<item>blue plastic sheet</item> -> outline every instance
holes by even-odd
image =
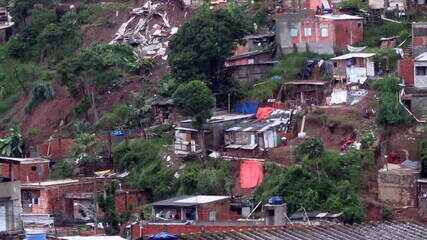
[[[167,233],[168,232],[161,232],[149,238],[151,240],[179,240],[179,237],[175,235]]]
[[[243,114],[255,114],[260,103],[259,101],[246,101],[242,102],[239,102],[235,107],[235,112]]]

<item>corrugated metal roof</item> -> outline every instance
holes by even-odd
[[[208,233],[181,235],[181,238],[185,240],[191,240],[195,239],[202,240],[218,239],[235,240],[242,240],[282,239],[299,240],[326,239],[327,240],[369,240],[388,239],[411,240],[419,240],[426,239],[427,226],[415,223],[402,223],[386,222],[382,223],[357,225],[346,225],[340,224],[303,226],[299,225],[295,226],[258,228],[253,230],[245,231],[234,231],[215,233]]]
[[[364,18],[357,16],[345,14],[326,14],[324,15],[319,15],[318,17],[320,18],[334,20],[361,20]]]
[[[195,196],[181,196],[168,199],[152,203],[152,206],[182,206],[186,207],[191,206],[195,206],[203,204],[210,203],[222,200],[228,199],[230,197],[228,196],[227,196],[205,195],[199,195]]]
[[[427,61],[427,52],[426,52],[422,53],[422,54],[415,58],[415,61]]]
[[[372,57],[376,55],[375,53],[351,53],[339,56],[330,59],[333,60],[345,60],[355,58],[368,58]]]

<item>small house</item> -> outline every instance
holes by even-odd
[[[410,72],[401,68],[405,62],[400,61],[401,72],[406,73],[411,73],[414,75],[403,74],[405,82],[405,88],[404,93],[405,93],[402,97],[402,101],[410,111],[416,117],[423,120],[427,119],[427,52],[426,52],[413,59],[412,64],[408,60],[408,67],[412,67]]]
[[[226,129],[235,124],[242,121],[253,118],[255,116],[252,114],[228,114],[211,117],[203,127],[205,144],[206,148],[214,150],[217,150],[224,146],[224,139],[223,137],[225,129]],[[193,123],[191,119],[180,122],[179,126],[175,127],[175,141],[174,146],[175,154],[182,155],[187,155],[193,153],[200,153],[202,149],[201,148],[201,138],[199,130],[194,128],[191,123]]]
[[[12,22],[12,18],[9,13],[5,8],[0,7],[0,43],[2,43],[8,41],[8,40],[12,34],[12,27],[14,26],[14,22]]]
[[[234,154],[254,157],[266,150],[278,147],[282,138],[288,130],[292,114],[291,111],[269,108],[258,108],[257,120],[248,121],[248,120],[234,125],[226,130],[224,137],[225,145],[224,149],[227,155],[234,155]]]
[[[281,91],[283,92],[280,97],[282,101],[288,103],[292,107],[298,105],[322,105],[325,100],[325,88],[326,82],[318,81],[301,80],[299,81],[295,81],[285,82]]]
[[[362,42],[364,33],[363,26],[363,18],[345,14],[334,14],[314,15],[309,12],[301,10],[297,12],[287,12],[276,17],[277,39],[283,53],[300,52],[312,52],[320,54],[332,54],[346,50],[347,45],[355,45]]]
[[[177,118],[177,113],[176,108],[174,102],[174,100],[170,98],[165,98],[158,96],[153,101],[151,105],[152,107],[154,117],[154,121],[159,124],[172,124],[176,122]]]
[[[237,47],[233,56],[227,59],[225,63],[227,74],[231,75],[233,78],[241,83],[253,84],[259,80],[265,79],[273,67],[278,62],[273,60],[273,51],[270,49],[274,48],[275,42],[275,34],[271,33],[264,33],[266,34],[248,35],[241,40],[242,44]]]
[[[367,79],[375,77],[375,66],[374,59],[375,53],[349,53],[344,55],[338,56],[331,59],[334,64],[334,68],[333,75],[336,80],[345,82],[348,84],[363,84]]]
[[[412,24],[412,53],[413,57],[417,57],[422,54],[422,53],[427,52],[427,22],[416,22]]]
[[[22,182],[33,182],[44,181],[48,179],[49,175],[49,168],[50,160],[41,158],[20,158],[0,157],[0,160],[4,162],[2,165],[2,176],[9,176],[11,168],[4,167],[9,163],[14,173],[14,177],[18,180]]]
[[[232,211],[231,204],[231,198],[228,196],[202,195],[197,195],[195,196],[181,196],[168,199],[152,203],[152,215],[156,218],[153,220],[158,220],[176,222],[185,222],[189,221],[198,222],[222,222],[236,220],[241,216],[236,212]]]
[[[95,213],[95,199],[98,193],[101,193],[113,180],[112,178],[100,177],[95,178],[54,180],[22,184],[21,190],[23,211],[25,215],[36,214],[42,216],[49,215],[57,217],[56,221],[61,221],[71,223],[88,222],[93,221]],[[132,206],[134,207],[141,206],[148,197],[142,192],[137,192],[130,190],[119,184],[115,197],[116,207],[121,214]]]

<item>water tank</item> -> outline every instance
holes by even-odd
[[[268,202],[269,204],[274,205],[280,205],[284,203],[283,198],[279,196],[274,196],[272,197],[268,200]]]

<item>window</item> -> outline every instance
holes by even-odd
[[[362,27],[362,23],[360,21],[358,24],[359,29],[360,28]]]
[[[297,37],[298,35],[298,29],[296,28],[291,28],[290,35],[291,33],[291,37]]]
[[[34,171],[38,170],[37,169],[37,167],[35,166],[31,166],[31,170]]]
[[[321,29],[321,37],[328,37],[328,27],[326,26],[321,26],[320,31]]]
[[[312,32],[311,34],[311,28],[304,28],[304,35],[307,36],[311,36]]]
[[[419,76],[423,76],[427,75],[427,67],[421,66],[423,67],[416,67],[416,75]]]
[[[216,220],[216,211],[210,211],[209,214],[209,221],[211,221],[215,222]]]

